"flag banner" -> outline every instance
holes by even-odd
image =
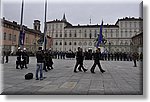
[[[103,39],[102,32],[103,20],[100,26],[100,33],[98,37],[98,41],[96,47],[97,49],[99,46],[99,44],[101,44]]]
[[[20,31],[20,35],[19,40],[20,45],[24,45],[25,33],[24,31]]]

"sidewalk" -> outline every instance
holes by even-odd
[[[45,79],[41,81],[39,80],[35,80],[36,61],[35,57],[31,57],[30,60],[30,64],[28,65],[28,69],[15,69],[15,63],[16,57],[10,57],[9,59],[9,63],[5,64],[4,63],[3,72],[3,82],[4,90],[2,94],[34,94],[54,94],[52,95],[59,94],[70,94],[81,95],[79,94],[85,95],[89,94],[96,95],[94,94],[101,95],[116,95],[120,94],[124,95],[139,94],[143,94],[142,69],[138,61],[138,67],[133,67],[133,62],[129,61],[101,61],[102,68],[106,70],[106,72],[102,74],[96,66],[95,74],[90,73],[90,69],[93,63],[93,61],[88,60],[84,61],[84,66],[89,69],[86,73],[82,72],[74,73],[73,71],[75,63],[75,60],[68,60],[54,59],[54,69],[47,72],[43,71]],[[31,72],[34,74],[34,79],[28,80],[24,80],[24,74]]]

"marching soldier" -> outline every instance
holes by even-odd
[[[103,70],[100,64],[100,60],[99,62],[100,58],[100,52],[101,54],[100,49],[97,49],[95,53],[93,55],[94,59],[93,57],[94,61],[94,63],[92,67],[91,68],[91,73],[96,73],[94,71],[97,64],[99,68],[102,73],[106,72],[104,71],[106,70]]]
[[[80,72],[81,70],[82,72],[81,67],[85,73],[86,71],[88,70],[84,68],[83,65],[84,56],[81,48],[79,47],[78,46],[78,50],[76,54],[76,64],[74,70],[75,74],[77,71],[78,64],[79,66],[80,64],[79,68]]]

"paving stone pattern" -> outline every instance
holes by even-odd
[[[15,63],[16,57],[9,57],[9,63],[5,64],[3,64],[2,72],[3,76],[3,90],[2,94],[11,95],[38,95],[42,94],[55,95],[61,95],[59,94],[68,95],[142,95],[143,93],[143,81],[142,76],[143,74],[142,65],[140,61],[138,63],[138,67],[133,67],[133,62],[131,61],[101,61],[102,68],[107,71],[105,73],[101,73],[98,68],[97,66],[95,72],[95,74],[90,73],[90,69],[93,63],[93,61],[89,60],[85,60],[84,63],[85,68],[89,68],[87,72],[82,72],[74,73],[73,71],[75,63],[75,59],[69,60],[71,59],[60,60],[62,59],[53,59],[54,63],[54,69],[47,72],[43,71],[45,79],[40,81],[41,80],[35,80],[36,61],[35,57],[30,57],[30,62],[28,66],[28,69],[15,69]],[[30,72],[34,74],[34,78],[30,80],[26,80],[24,79],[24,75]]]

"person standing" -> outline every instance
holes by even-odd
[[[27,69],[28,68],[27,65],[29,62],[29,55],[27,53],[26,48],[24,48],[22,54],[23,63],[23,67],[25,67]]]
[[[136,59],[137,61],[139,56],[137,52],[134,52],[132,55],[132,59],[134,63],[134,67],[137,67],[136,61]]]
[[[42,47],[39,47],[37,52],[36,53],[37,64],[36,69],[36,80],[39,80],[38,74],[40,70],[40,80],[43,80],[43,70],[44,58],[43,54]]]
[[[11,51],[6,51],[5,53],[6,59],[5,63],[8,63],[9,59],[9,55],[10,53],[9,52]]]
[[[91,73],[96,73],[94,71],[97,64],[99,68],[102,73],[106,72],[104,71],[106,70],[103,70],[100,64],[100,60],[99,62],[100,58],[100,54],[101,56],[100,52],[101,54],[100,49],[97,49],[95,53],[93,53],[93,57],[94,61],[93,67],[92,65],[90,72],[91,70]]]
[[[85,73],[86,71],[88,70],[84,68],[83,65],[84,56],[81,48],[79,47],[78,46],[78,50],[76,54],[76,64],[74,68],[74,71],[76,74],[78,65],[81,65],[79,67],[79,71],[83,71],[80,69],[82,68]]]
[[[21,69],[23,69],[22,60],[21,62],[22,56],[22,52],[20,47],[18,47],[18,51],[16,53],[17,58],[16,63],[16,69],[20,69],[18,67],[19,65]]]

